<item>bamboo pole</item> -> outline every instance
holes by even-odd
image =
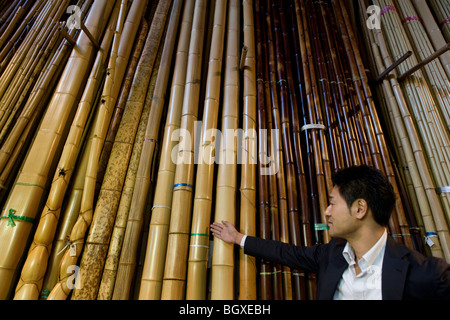
[[[101,49],[98,53],[84,92],[75,116],[56,170],[46,204],[42,212],[38,227],[34,236],[33,242],[29,250],[27,259],[23,267],[20,280],[16,288],[15,299],[28,300],[38,298],[41,289],[42,283],[47,267],[47,263],[60,214],[62,204],[67,187],[71,178],[74,166],[78,153],[81,141],[82,134],[103,75],[103,69],[107,61],[106,56],[112,41],[113,32],[109,29],[107,35],[104,39]],[[114,18],[111,23],[115,23]]]
[[[162,63],[159,70],[154,94],[151,101],[151,106],[149,118],[146,127],[142,150],[136,175],[136,182],[131,201],[127,225],[124,237],[123,247],[120,258],[115,285],[113,299],[126,299],[130,292],[134,277],[135,279],[139,243],[144,222],[144,215],[146,211],[148,201],[144,195],[149,195],[152,167],[156,165],[154,162],[156,144],[158,140],[160,125],[166,99],[165,100],[167,90],[176,38],[183,5],[183,1],[174,1],[169,23],[161,59]]]
[[[56,91],[41,123],[40,129],[29,152],[16,183],[9,196],[9,201],[5,204],[3,217],[0,222],[1,238],[0,246],[5,254],[0,259],[0,298],[6,298],[8,294],[20,260],[31,232],[32,223],[26,221],[33,222],[47,184],[47,178],[52,162],[46,159],[53,159],[60,145],[61,136],[64,130],[69,116],[72,111],[77,93],[82,84],[85,73],[88,69],[93,52],[92,44],[83,33],[77,43],[81,50],[74,50],[60,81]],[[112,5],[106,1],[97,1],[87,19],[87,23],[92,33],[98,36],[102,31],[104,23],[99,22],[105,12],[111,11]],[[27,217],[24,222],[17,217]],[[41,157],[44,153],[47,157]],[[61,109],[61,105],[66,106]]]
[[[122,245],[133,191],[138,163],[143,143],[145,127],[148,120],[150,105],[148,101],[150,93],[147,96],[135,141],[123,188],[111,237],[111,241],[108,250],[97,299],[102,300],[111,300],[112,298],[120,253]],[[132,81],[149,30],[149,26],[145,19],[142,19],[140,30],[134,50],[133,55],[128,67],[127,76],[124,80],[122,87],[121,95],[128,96]],[[152,73],[152,78],[150,81],[150,87],[153,84],[154,73]],[[123,108],[126,103],[126,98],[123,98]],[[121,105],[121,98],[118,99],[118,105]],[[115,111],[119,110],[116,105]]]
[[[440,29],[433,16],[430,8],[426,2],[418,0],[413,0],[412,4],[417,12],[418,12],[423,23],[423,27],[425,28],[428,35],[435,49],[441,48],[445,46],[447,42],[446,42]],[[443,66],[448,77],[450,78],[450,52],[447,51],[446,53],[442,54],[439,58]]]
[[[154,19],[149,33],[152,37],[147,38],[135,75],[123,116],[112,150],[94,213],[93,218],[80,264],[81,280],[81,289],[75,288],[72,299],[95,299],[97,296],[114,222],[118,207],[127,169],[131,155],[140,119],[143,109],[152,71],[157,69],[153,67],[155,62],[160,41],[165,25],[164,18],[170,6],[169,2],[165,7],[159,8],[156,13],[162,20]],[[145,4],[144,2],[134,2],[135,6],[131,8],[131,21],[140,21]],[[155,21],[162,24],[155,29]],[[102,134],[107,131],[103,128]],[[138,26],[139,22],[134,24]]]
[[[130,21],[124,22],[127,9],[126,3],[121,3],[118,21],[113,42],[112,53],[109,59],[108,70],[104,86],[102,91],[101,104],[93,124],[93,128],[88,139],[88,144],[84,150],[83,157],[88,157],[88,162],[84,185],[81,205],[79,215],[70,236],[71,249],[65,252],[60,265],[60,269],[58,277],[58,282],[49,295],[48,299],[66,299],[68,295],[73,287],[68,280],[71,275],[66,274],[72,272],[70,266],[75,265],[83,247],[85,234],[92,220],[94,200],[94,193],[98,161],[112,111],[112,106],[115,104],[125,71],[136,33],[140,23],[142,12],[137,12],[138,16],[130,17]]]
[[[186,294],[186,299],[191,300],[201,300],[205,299],[206,293],[206,276],[209,246],[209,228],[211,221],[211,212],[213,191],[214,171],[216,152],[216,145],[217,123],[221,93],[220,87],[221,81],[225,27],[227,11],[227,0],[217,0],[215,7],[211,48],[209,56],[209,61],[207,79],[206,94],[203,112],[203,119],[200,136],[199,157],[199,162],[197,168],[194,201],[188,260]]]
[[[183,134],[183,144],[179,144],[177,163],[174,182],[168,240],[162,288],[161,299],[182,299],[185,295],[186,264],[187,260],[190,229],[193,185],[194,163],[194,147],[195,122],[197,118],[200,88],[201,68],[203,45],[203,37],[205,29],[206,7],[206,1],[197,0],[195,5],[187,72],[180,129]]]
[[[256,159],[256,120],[257,116],[256,109],[256,55],[254,33],[253,0],[243,0],[243,39],[244,45],[248,48],[243,75],[243,118],[242,118],[244,137],[242,143],[242,156],[240,194],[240,232],[247,235],[256,236]],[[240,256],[239,297],[240,300],[254,300],[257,298],[256,289],[256,267],[254,258],[244,254],[242,247],[239,252]]]
[[[235,133],[238,128],[239,102],[239,71],[240,59],[239,55],[240,37],[240,4],[238,0],[232,0],[228,2],[227,37],[225,58],[224,91],[223,95],[222,126],[223,138],[219,147],[219,166],[218,166],[214,221],[228,221],[235,225],[236,215],[237,168],[237,140]],[[211,300],[230,300],[234,299],[234,246],[226,243],[214,237],[212,259],[212,269]]]
[[[195,0],[188,0],[185,4],[178,43],[168,110],[163,141],[161,149],[162,150],[156,185],[149,231],[147,249],[145,254],[145,258],[140,288],[139,299],[143,300],[150,299],[160,299],[161,293],[170,217],[170,212],[172,200],[172,190],[176,167],[176,163],[172,160],[171,156],[178,151],[178,145],[173,138],[180,126],[181,115],[186,77],[186,71],[194,8]]]

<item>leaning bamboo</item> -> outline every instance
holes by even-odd
[[[172,190],[176,167],[176,163],[172,160],[171,155],[178,152],[178,144],[172,139],[180,126],[181,114],[183,103],[184,90],[186,79],[186,70],[193,17],[195,0],[188,0],[185,4],[178,43],[171,90],[163,141],[161,148],[165,152],[162,152],[159,167],[152,210],[152,214],[149,231],[147,250],[145,254],[145,258],[140,288],[139,299],[145,300],[148,299],[156,300],[160,299],[161,293],[170,217],[171,204],[172,200]]]
[[[107,255],[100,285],[97,299],[102,300],[110,300],[112,297],[119,259],[127,220],[133,191],[138,163],[142,147],[144,133],[149,114],[150,103],[147,104],[148,96],[146,100],[136,136],[136,139],[127,172],[118,208],[113,231],[112,230],[111,240]],[[126,93],[128,97],[129,91],[127,77],[129,80],[129,85],[131,88],[131,82],[141,55],[147,34],[149,30],[149,26],[145,19],[142,19],[140,30],[131,60],[128,68],[127,75],[122,86],[121,95]],[[116,104],[121,106],[121,96]],[[152,87],[154,75],[153,73],[150,83]],[[123,98],[124,102],[124,107],[126,103],[126,98]],[[118,109],[116,105],[115,111]]]
[[[136,181],[130,206],[130,210],[121,253],[118,268],[113,299],[125,299],[129,296],[136,270],[139,240],[142,234],[144,219],[148,201],[147,197],[150,189],[152,168],[155,166],[154,159],[156,144],[158,140],[162,115],[164,108],[168,83],[179,22],[181,16],[183,1],[176,0],[173,4],[166,37],[162,51],[161,64],[157,77],[154,92],[151,101],[151,107],[149,117],[146,126],[141,155],[136,175]]]
[[[433,216],[440,213],[442,215],[442,208],[435,190],[434,184],[428,166],[425,152],[421,146],[421,139],[415,125],[412,114],[410,114],[405,98],[398,82],[395,77],[391,77],[390,81],[397,103],[392,106],[398,105],[399,111],[394,110],[394,114],[397,118],[401,116],[408,136],[408,140],[411,145],[411,152],[413,153],[415,162],[417,165],[417,171],[413,164],[408,166],[411,171],[411,177],[414,183],[415,191],[419,201],[420,210],[426,232],[431,232],[436,233],[436,228]],[[382,33],[379,31],[375,33],[375,38],[380,50],[385,65],[391,65],[392,62]],[[430,247],[432,255],[441,257],[443,256],[439,239],[433,239],[434,245]],[[408,144],[402,139],[404,145],[405,155],[409,154]],[[424,188],[426,196],[422,196],[421,188]],[[398,129],[402,128],[402,124],[398,124]]]
[[[203,45],[203,37],[205,29],[206,7],[206,1],[197,0],[195,5],[191,39],[189,50],[189,56],[184,95],[182,116],[180,128],[183,135],[183,144],[179,145],[177,163],[174,182],[168,240],[162,288],[161,299],[182,299],[185,294],[186,264],[187,260],[191,217],[191,202],[193,189],[194,157],[194,139],[195,123],[197,119],[200,89],[201,69]]]
[[[445,46],[446,42],[440,29],[435,20],[433,16],[430,8],[426,2],[418,0],[413,0],[412,3],[414,7],[419,14],[423,22],[423,25],[426,30],[435,49],[441,48]],[[450,52],[447,51],[446,53],[442,54],[439,58],[443,66],[448,77],[450,78]]]
[[[217,123],[221,93],[220,87],[222,76],[222,67],[225,27],[227,11],[227,0],[217,0],[215,6],[211,48],[209,59],[207,79],[206,94],[203,112],[203,119],[200,136],[199,155],[199,162],[197,166],[197,171],[194,200],[188,260],[186,294],[186,299],[191,300],[204,300],[206,295],[206,278],[209,244],[209,228],[211,221],[211,216],[214,176],[214,169],[216,153]]]
[[[1,239],[0,246],[5,254],[0,259],[0,277],[1,281],[0,298],[6,298],[10,290],[12,281],[15,275],[18,263],[25,250],[26,243],[31,231],[32,223],[26,221],[34,222],[35,217],[47,184],[47,176],[53,162],[46,159],[52,159],[60,146],[61,138],[69,116],[73,109],[74,102],[87,70],[94,51],[91,42],[83,33],[76,44],[83,50],[74,50],[56,91],[41,123],[40,129],[29,152],[15,185],[10,194],[9,200],[5,206],[6,216],[0,220]],[[89,14],[86,24],[97,38],[100,35],[104,25],[101,20],[105,12],[111,12],[112,4],[107,1],[97,1]],[[44,153],[48,157],[41,157]],[[5,221],[6,217],[9,221]]]
[[[243,74],[243,115],[242,119],[244,135],[242,142],[242,147],[240,197],[240,232],[252,236],[256,235],[256,150],[256,120],[257,116],[256,109],[256,56],[254,32],[253,0],[243,0],[243,40],[244,44],[248,49]],[[256,299],[256,267],[254,258],[244,254],[242,247],[239,252],[240,254],[239,300],[252,300]]]
[[[163,32],[154,28],[154,22],[149,33],[157,39],[148,38],[145,45],[138,65],[120,126],[115,140],[93,216],[80,264],[81,280],[81,288],[73,291],[72,299],[96,299],[106,256],[123,185],[139,122],[144,105],[147,90],[157,53],[159,41]],[[146,4],[145,1],[134,1],[129,14],[134,25],[135,35],[140,21]],[[165,8],[157,14],[164,14],[169,10]],[[164,29],[164,18],[158,28]],[[102,134],[107,132],[104,126],[103,128]],[[111,117],[112,111],[107,115]]]
[[[412,75],[406,78],[402,83],[402,87],[405,93],[405,97],[412,111],[423,145],[433,177],[437,186],[448,184],[448,153],[449,137],[447,131],[443,127],[429,88],[425,81],[423,72],[419,70]],[[382,22],[383,31],[386,35],[386,39],[393,56],[397,57],[399,53],[411,47],[404,31],[400,24],[400,19],[393,6],[384,6],[391,2],[380,2],[377,0],[377,4],[387,8],[382,16],[381,22]],[[441,241],[442,248],[444,256],[448,259],[449,253],[446,238],[448,234],[448,226],[444,214],[448,212],[448,208],[443,200],[442,204],[436,204],[432,211]],[[403,64],[398,67],[400,72],[404,73],[406,68],[410,68],[418,63],[414,55]],[[439,255],[440,250],[436,250],[433,254]],[[445,196],[441,195],[441,199],[444,200]]]
[[[301,242],[303,246],[312,246],[312,240],[310,220],[310,216],[307,181],[303,156],[304,152],[302,145],[300,125],[300,117],[301,113],[305,108],[305,85],[303,65],[301,60],[302,56],[300,52],[300,43],[297,29],[295,3],[291,2],[288,7],[282,9],[280,14],[284,14],[285,10],[290,10],[289,20],[291,27],[290,34],[286,29],[286,19],[281,18],[281,22],[283,30],[285,51],[289,54],[290,40],[292,36],[295,60],[295,67],[291,66],[286,62],[288,73],[287,81],[289,90],[291,90],[291,101],[292,105],[291,110],[292,131],[294,148],[295,160],[299,190],[299,209],[302,239]],[[306,293],[302,296],[306,299],[313,300],[315,296],[316,279],[315,274],[307,272],[307,278]],[[295,90],[294,79],[297,81],[298,90]],[[286,60],[290,58],[286,53]],[[297,70],[295,73],[290,69]],[[287,236],[285,241],[288,242]]]
[[[402,19],[402,23],[406,31],[418,57],[422,60],[427,58],[436,52],[421,22],[415,9],[410,2],[406,2],[402,0],[397,0],[396,2],[399,14]],[[423,67],[423,69],[431,86],[432,93],[442,116],[448,128],[450,128],[450,83],[442,65],[440,59],[435,59]]]
[[[426,2],[430,5],[434,12],[438,23],[447,42],[450,42],[450,13],[448,9],[450,5],[449,1],[447,0],[435,0]]]
[[[142,19],[142,25],[140,28],[140,33],[137,41],[134,47],[134,53],[128,65],[126,75],[123,81],[122,85],[110,124],[109,125],[107,136],[106,136],[100,159],[97,180],[96,195],[99,192],[105,173],[108,162],[114,142],[124,111],[130,91],[133,79],[145,41],[147,34],[148,34],[149,24],[146,19]]]
[[[102,91],[101,102],[98,112],[94,121],[92,130],[82,157],[89,157],[88,162],[79,216],[71,232],[70,239],[71,249],[65,252],[60,265],[60,270],[58,278],[58,282],[49,295],[48,299],[66,299],[71,290],[70,285],[66,280],[71,275],[67,275],[67,271],[70,266],[75,265],[83,247],[85,234],[92,220],[95,183],[98,164],[98,160],[106,130],[112,110],[111,105],[115,104],[120,86],[126,69],[126,65],[131,51],[131,43],[133,42],[140,22],[141,13],[124,24],[125,16],[127,8],[126,3],[121,4],[111,53],[108,64],[108,70],[104,86]],[[138,19],[137,23],[134,19]],[[123,41],[119,41],[122,37]]]
[[[240,12],[240,5],[238,0],[231,0],[228,5],[227,36],[225,59],[224,88],[223,98],[222,125],[223,138],[219,149],[219,164],[218,168],[214,220],[218,222],[225,221],[235,224],[236,209],[235,205],[237,185],[237,143],[235,133],[238,128],[239,100],[239,63],[240,59],[239,54]],[[211,273],[212,271],[211,299],[216,300],[234,300],[234,246],[226,243],[214,237],[213,248]]]
[[[56,230],[66,189],[72,176],[73,169],[80,145],[83,131],[95,98],[96,93],[102,81],[103,72],[107,59],[107,55],[112,39],[113,32],[109,31],[105,37],[93,67],[82,98],[80,102],[70,130],[54,176],[50,191],[29,251],[28,256],[23,267],[20,280],[16,288],[15,299],[22,299],[26,300],[35,299],[39,297],[43,279],[47,268],[47,263],[51,250],[52,243]],[[115,24],[114,17],[111,25]]]

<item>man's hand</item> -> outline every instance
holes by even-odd
[[[214,222],[210,227],[212,234],[216,237],[228,243],[233,243],[239,245],[240,245],[241,239],[242,241],[243,234],[239,233],[232,224],[226,221],[222,221],[222,224],[217,222]]]

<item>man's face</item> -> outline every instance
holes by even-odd
[[[356,206],[353,206],[349,209],[345,200],[341,195],[339,191],[338,187],[334,187],[331,192],[329,198],[329,205],[325,212],[329,228],[329,233],[331,237],[337,237],[346,239],[350,234],[356,231],[356,221],[355,216],[353,211],[357,210]]]

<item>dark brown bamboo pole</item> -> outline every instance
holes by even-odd
[[[242,144],[242,158],[241,173],[240,196],[240,231],[246,235],[256,236],[256,158],[256,72],[255,67],[256,63],[255,59],[256,55],[254,31],[254,25],[253,0],[243,0],[242,4],[243,20],[243,43],[248,48],[243,71],[243,113],[242,117],[243,129],[245,135]],[[256,267],[254,258],[244,254],[243,249],[240,249],[240,257],[239,300],[253,300],[257,298],[256,287]]]
[[[259,236],[264,239],[271,239],[271,221],[269,212],[268,185],[268,180],[267,175],[262,172],[263,168],[261,159],[259,159],[258,170],[258,192],[259,232]],[[255,26],[256,69],[257,78],[261,72],[263,61],[258,59],[265,59],[262,50],[262,43],[265,42],[265,38],[262,34],[262,30],[267,26],[262,23],[260,16],[270,14],[270,4],[266,1],[255,1],[255,17],[254,15]],[[272,280],[277,281],[277,278],[272,279],[272,268],[276,271],[277,265],[265,260],[260,260],[260,272],[259,276],[260,284],[260,296],[262,300],[280,299],[279,294],[278,286],[281,282],[274,284]],[[265,128],[265,107],[265,93],[262,81],[257,81],[257,107],[259,135],[258,138],[258,150],[260,154],[262,151],[267,150],[268,146],[266,141],[268,139],[263,135],[261,130]],[[270,100],[266,102],[270,104]],[[260,10],[261,7],[265,9]]]
[[[288,193],[288,197],[289,223],[291,243],[295,245],[301,245],[301,239],[298,212],[298,204],[297,181],[295,164],[294,149],[291,137],[291,122],[289,116],[290,111],[295,107],[288,97],[295,98],[290,94],[289,81],[292,82],[292,73],[289,68],[285,68],[286,52],[290,57],[290,48],[285,48],[283,38],[280,19],[280,4],[276,1],[272,8],[274,32],[275,37],[276,59],[277,60],[276,67],[277,75],[276,79],[279,93],[280,93],[281,132],[283,147],[283,153],[286,171],[286,182]],[[304,299],[305,295],[305,285],[304,272],[297,270],[293,270],[294,295],[294,299]],[[276,80],[272,76],[271,81]],[[270,56],[270,47],[269,49],[269,58]]]

